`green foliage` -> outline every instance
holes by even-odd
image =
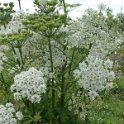
[[[7,24],[11,21],[12,17],[12,15],[11,14],[15,12],[13,9],[14,5],[15,4],[11,2],[9,3],[3,3],[3,7],[1,3],[0,5],[0,25],[3,25],[6,29],[6,24]]]
[[[89,113],[89,117],[90,123],[95,124],[123,124],[123,119],[124,115],[123,110],[124,112],[124,101],[119,98],[119,94],[110,94],[108,99],[104,98],[105,99],[99,99],[92,104],[93,106],[90,107]]]
[[[60,19],[64,18],[64,15],[62,15],[57,17],[57,15],[52,15],[52,18],[51,16],[43,15],[39,16],[41,15],[32,15],[28,17],[27,16],[27,20],[23,20],[23,24],[25,24],[28,28],[33,30],[37,32],[39,31],[43,32],[47,32],[47,31],[52,29],[55,28],[59,28],[60,27],[62,23]],[[31,20],[32,19],[31,23],[29,20]],[[40,20],[40,24],[39,22]]]
[[[62,24],[65,23],[66,15],[64,14],[61,15],[59,14],[55,11],[55,7],[58,2],[55,0],[51,0],[53,1],[47,1],[47,7],[45,11],[44,12],[43,14],[42,12],[35,14],[33,14],[29,16],[25,19],[22,21],[24,25],[28,26],[26,27],[36,32],[41,33],[42,33],[47,36],[51,35],[52,36],[56,31],[59,27],[61,27]],[[39,6],[39,2],[36,0],[35,3],[35,4]]]
[[[122,32],[124,31],[124,15],[121,11],[120,13],[118,13],[116,18],[119,20],[120,24],[119,26]]]
[[[21,30],[17,33],[14,33],[6,35],[1,35],[0,40],[1,43],[9,43],[14,41],[18,41],[21,42],[25,41],[27,37],[32,35],[32,33],[29,33],[27,29],[23,29]]]

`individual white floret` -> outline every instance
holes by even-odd
[[[22,112],[18,111],[16,114],[16,117],[19,119],[17,120],[22,120],[23,118]]]
[[[17,120],[14,118],[13,117],[10,121],[10,124],[17,124]]]
[[[95,91],[92,91],[88,92],[88,94],[89,95],[91,100],[93,101],[95,98],[99,96],[99,94]]]
[[[34,103],[39,103],[41,99],[41,96],[36,94],[35,94],[31,96],[31,102]]]

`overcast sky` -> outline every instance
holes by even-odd
[[[67,2],[71,4],[76,3],[80,3],[83,5],[79,7],[69,14],[70,16],[71,14],[72,18],[77,18],[75,17],[81,16],[85,9],[87,9],[89,7],[96,9],[97,9],[97,7],[100,3],[104,3],[107,7],[110,7],[113,11],[113,13],[117,13],[120,12],[122,6],[123,10],[124,13],[124,0],[64,0]],[[33,0],[21,0],[22,5],[22,9],[29,9],[30,11],[33,10]],[[15,3],[15,9],[18,10],[19,10],[18,4],[18,0],[0,0],[0,2],[10,2],[10,1]]]

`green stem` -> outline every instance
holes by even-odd
[[[53,62],[53,58],[51,44],[51,39],[52,38],[48,37],[49,48],[50,58],[51,69],[51,73],[53,73],[54,69]],[[52,107],[54,113],[55,101],[55,96],[54,83],[54,78],[51,79],[52,89]],[[53,123],[54,124],[54,116],[52,121]]]
[[[10,44],[14,54],[16,55],[16,52],[14,48],[13,44]],[[19,60],[17,56],[17,62],[20,67],[21,64]]]
[[[85,107],[86,111],[88,111],[87,104],[88,104],[86,100],[87,99],[85,95],[84,94],[84,99]],[[85,119],[85,123],[88,124],[89,124],[89,121],[88,114],[86,114]],[[84,92],[85,92],[85,91],[84,90]]]
[[[67,12],[65,0],[62,0],[63,5],[64,9],[64,13],[66,16],[64,26],[66,26],[67,22]]]
[[[62,68],[62,76],[61,89],[61,108],[64,108],[65,100],[65,72],[67,61],[66,61]],[[63,5],[64,9],[64,13],[66,16],[64,26],[66,26],[67,20],[67,12],[66,7],[65,0],[62,0]],[[64,50],[62,51],[65,51],[67,47],[68,46],[64,46]]]
[[[61,89],[61,108],[65,107],[64,106],[65,96],[64,91],[65,91],[64,87],[66,86],[64,86],[65,80],[64,73],[65,67],[63,65],[62,70],[62,76]]]
[[[22,100],[24,104],[27,108],[28,110],[30,108],[29,101],[24,99],[22,99]]]
[[[64,108],[65,102],[65,73],[67,62],[67,60],[66,60],[64,65],[62,67],[62,77],[61,81],[62,79],[61,84],[61,98],[60,96],[61,100],[61,108]],[[63,50],[64,52],[67,48],[67,46],[64,46],[64,50]]]
[[[19,6],[20,11],[21,9],[21,0],[18,0]]]
[[[8,88],[8,84],[6,82],[2,73],[0,73],[1,78],[1,82],[3,85],[6,92],[6,95],[5,93],[7,100],[8,103],[10,101],[9,96],[10,96],[9,93]]]
[[[62,68],[62,76],[61,89],[61,108],[64,108],[65,100],[65,72],[67,61],[66,61]],[[62,0],[63,5],[64,9],[64,13],[66,16],[64,26],[66,26],[67,22],[67,12],[66,7],[65,0]],[[65,51],[67,47],[68,46],[64,46],[64,50],[62,51]]]
[[[6,30],[6,24],[3,25]]]
[[[24,64],[23,57],[21,47],[21,45],[18,49],[19,51],[22,64],[22,69]]]
[[[77,124],[80,124],[80,111],[78,111],[77,120]]]
[[[69,76],[70,76],[72,64],[73,64],[73,61],[75,53],[75,49],[74,47],[73,51],[70,64],[69,69]]]
[[[32,103],[32,112],[34,116],[35,114],[35,105],[36,104]]]

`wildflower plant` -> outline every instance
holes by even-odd
[[[15,120],[13,120],[13,124],[19,121],[24,116],[23,120],[24,124],[37,124],[46,123],[55,124],[59,123],[66,124],[76,124],[89,123],[89,109],[92,105],[93,102],[100,98],[101,95],[110,90],[115,86],[116,75],[113,70],[114,63],[111,61],[110,55],[117,50],[119,46],[123,43],[123,35],[119,31],[112,28],[108,25],[107,17],[108,17],[105,7],[97,11],[92,9],[87,9],[82,17],[74,21],[68,15],[68,6],[72,7],[63,0],[35,0],[34,3],[37,10],[33,13],[26,13],[21,10],[21,3],[20,5],[20,12],[13,14],[11,19],[6,24],[6,28],[1,24],[0,39],[0,75],[1,89],[3,89],[3,83],[6,89],[6,93],[11,96],[6,100],[12,101],[14,100],[17,108],[22,110],[23,116],[19,111],[12,116]],[[4,120],[0,120],[3,124],[9,122],[2,122]],[[62,14],[58,11],[63,10]]]

